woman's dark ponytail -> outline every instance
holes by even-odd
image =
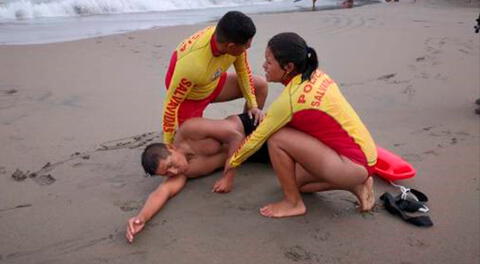
[[[318,60],[317,55],[314,49],[310,47],[308,47],[304,39],[297,34],[292,32],[284,32],[276,35],[269,40],[268,46],[273,55],[278,62],[283,67],[289,63],[293,63],[295,68],[294,71],[295,74],[302,74],[302,81],[309,80],[312,74],[318,67]]]
[[[303,73],[302,74],[302,81],[309,80],[312,74],[318,67],[318,60],[316,52],[314,49],[308,46],[307,47],[306,49],[307,53],[305,67],[305,69]]]

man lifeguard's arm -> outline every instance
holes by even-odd
[[[195,68],[187,65],[182,65],[186,63],[178,61],[176,67],[175,66],[175,71],[171,79],[166,95],[164,102],[163,109],[163,121],[162,126],[164,143],[168,144],[173,143],[173,140],[176,128],[178,127],[178,111],[180,104],[184,101],[191,90],[194,87],[195,73],[189,69]]]
[[[242,163],[258,150],[265,142],[268,138],[291,120],[292,113],[288,93],[286,89],[272,104],[268,111],[264,120],[259,125],[243,142],[228,160],[228,166],[232,168],[239,166]]]
[[[187,178],[185,175],[178,175],[173,177],[168,177],[163,183],[159,185],[156,190],[152,192],[149,196],[140,212],[136,216],[129,219],[127,228],[126,237],[129,242],[133,242],[134,236],[143,229],[144,225],[160,210],[169,199],[177,194],[185,185]]]
[[[248,109],[257,108],[258,106],[255,94],[255,89],[252,75],[250,67],[247,60],[247,51],[238,56],[234,63],[234,67],[236,71],[239,84],[242,93],[244,97],[247,101],[247,105]]]

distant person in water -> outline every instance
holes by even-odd
[[[346,0],[342,2],[341,6],[344,8],[352,8],[353,6],[353,0]],[[316,1],[318,0],[312,0],[312,11],[316,10],[315,9]],[[294,2],[300,1],[302,0],[294,0]],[[388,1],[390,0],[386,0]],[[399,0],[395,0],[397,1]]]

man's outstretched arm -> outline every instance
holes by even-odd
[[[132,243],[135,235],[141,231],[145,225],[164,205],[168,200],[170,198],[176,195],[185,185],[187,177],[183,175],[177,175],[179,176],[170,177],[166,179],[163,183],[159,185],[157,189],[150,194],[143,207],[137,216],[133,217],[128,220],[126,235],[127,240]]]

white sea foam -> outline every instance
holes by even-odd
[[[47,17],[69,17],[93,15],[131,13],[161,11],[198,9],[216,7],[221,7],[247,5],[272,2],[267,0],[42,0],[0,0],[0,20],[12,19],[16,20],[31,19]],[[283,0],[275,0],[278,2]]]
[[[230,10],[238,10],[247,14],[279,12],[289,12],[297,10],[310,10],[312,1],[308,0],[293,3],[294,0],[157,0],[22,0],[0,0],[0,45],[38,44],[67,41],[101,36],[157,27],[198,23],[216,20]],[[317,10],[325,9],[338,8],[342,0],[322,0],[317,2]],[[380,1],[378,0],[355,0],[356,6]]]

